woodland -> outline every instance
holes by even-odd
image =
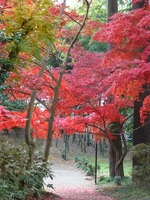
[[[150,183],[150,88],[150,6],[148,0],[110,0],[106,1],[90,0],[76,1],[75,8],[68,5],[66,0],[62,1],[52,0],[0,0],[0,129],[1,133],[0,138],[0,181],[1,185],[0,192],[2,199],[24,199],[29,195],[39,196],[43,188],[43,178],[53,176],[49,167],[52,139],[62,139],[63,133],[67,135],[80,134],[92,134],[96,144],[105,138],[109,145],[109,176],[115,178],[115,185],[120,186],[124,173],[123,162],[128,151],[127,138],[131,137],[133,157],[132,182],[138,185]],[[10,136],[16,130],[24,133],[24,144],[12,140]],[[38,152],[38,142],[45,139],[45,144],[43,153]]]

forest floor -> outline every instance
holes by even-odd
[[[150,194],[149,187],[147,186],[140,187],[134,186],[131,180],[130,173],[131,175],[131,159],[129,155],[126,158],[124,163],[125,173],[126,176],[122,183],[122,186],[118,187],[114,185],[114,181],[109,178],[108,174],[109,174],[108,156],[107,145],[104,153],[98,152],[98,161],[100,164],[100,170],[97,176],[105,179],[97,183],[99,185],[95,185],[94,177],[86,176],[82,170],[78,169],[75,162],[75,158],[87,158],[90,162],[94,162],[95,158],[95,146],[93,142],[90,146],[86,146],[86,154],[77,141],[73,143],[70,137],[69,144],[69,150],[66,154],[66,161],[62,157],[65,148],[63,140],[59,140],[58,143],[55,140],[50,151],[50,163],[53,163],[50,167],[54,175],[54,179],[46,178],[45,183],[53,184],[54,189],[45,188],[47,192],[43,194],[39,200],[150,200]],[[30,197],[26,200],[36,200],[36,198]]]
[[[112,200],[112,198],[100,193],[97,189],[97,185],[94,184],[94,178],[89,176],[85,176],[85,174],[81,171],[76,168],[75,164],[76,163],[71,160],[63,160],[60,154],[60,149],[56,148],[52,148],[51,153],[51,161],[52,165],[51,167],[52,171],[54,174],[54,181],[49,178],[45,179],[45,183],[53,184],[54,189],[55,190],[46,188],[47,191],[57,195],[53,198],[53,199],[58,200],[108,200]],[[52,199],[52,196],[50,199],[46,198],[48,200]]]

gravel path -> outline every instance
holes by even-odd
[[[77,169],[73,161],[65,161],[60,158],[52,156],[52,163],[53,165],[51,166],[52,170],[54,173],[54,178],[53,182],[52,180],[48,178],[44,181],[47,183],[52,183],[55,189],[56,190],[48,189],[47,190],[56,194],[60,196],[55,200],[113,200],[110,197],[102,195],[98,192],[96,192],[96,185],[95,187],[93,178],[85,176],[81,171]]]

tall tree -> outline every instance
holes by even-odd
[[[139,144],[143,143],[147,144],[150,143],[150,131],[149,133],[150,127],[150,119],[149,114],[147,117],[143,124],[142,125],[141,119],[140,112],[146,98],[147,97],[150,95],[150,86],[149,84],[146,84],[142,85],[143,90],[142,93],[139,94],[139,98],[134,103],[134,113],[133,136],[133,146],[135,146]],[[134,0],[133,3],[133,9],[140,9],[145,7],[148,5],[148,1],[147,0],[143,0],[137,1]],[[139,165],[139,162],[137,158],[133,157],[133,168],[135,167],[139,167],[137,166],[142,164],[140,163]],[[149,54],[145,62],[149,63],[150,61],[150,56]],[[144,51],[144,48],[139,48],[139,51]],[[134,177],[133,175],[133,180],[137,181],[137,177]]]
[[[43,161],[47,161],[48,159],[52,138],[56,133],[54,133],[54,119],[57,112],[57,105],[59,97],[61,93],[60,90],[62,83],[64,75],[68,69],[68,64],[70,60],[70,56],[71,50],[74,47],[75,43],[83,28],[87,19],[88,12],[90,5],[89,1],[85,1],[86,9],[84,16],[78,16],[75,11],[70,12],[65,11],[65,0],[61,6],[57,4],[55,7],[49,8],[50,13],[54,13],[54,17],[56,15],[54,32],[57,34],[58,40],[50,40],[50,41],[45,38],[46,44],[41,42],[41,46],[40,52],[43,56],[35,57],[33,66],[29,65],[29,69],[23,69],[19,68],[18,71],[10,74],[7,84],[9,84],[9,89],[11,88],[13,96],[19,95],[16,97],[24,98],[28,98],[29,105],[27,111],[27,117],[25,131],[26,141],[30,148],[29,154],[29,158],[27,165],[27,169],[30,169],[32,165],[35,145],[31,131],[33,130],[35,135],[36,135],[34,130],[39,131],[35,128],[39,120],[44,124],[42,127],[46,132],[47,130],[47,136],[45,133],[45,139],[47,137]],[[43,119],[38,119],[36,122],[35,118],[34,120],[36,111],[40,113],[38,109],[35,106],[35,98],[44,105],[48,112],[43,112]],[[48,59],[54,56],[57,63],[57,68],[55,69],[51,66],[48,65]],[[72,27],[69,31],[66,27],[66,23],[70,23],[68,22],[74,23],[76,27]],[[22,85],[24,86],[18,88],[18,84]],[[47,123],[47,128],[43,128]],[[44,81],[40,81],[44,79],[46,84],[44,84]],[[12,79],[14,75],[15,79]],[[45,58],[43,60],[44,54]],[[43,101],[44,98],[45,104]],[[14,80],[13,82],[10,80]]]
[[[113,140],[112,143],[110,143],[109,144],[109,173],[110,177],[113,177],[113,179],[116,175],[116,171],[115,167],[116,163],[116,153],[114,149],[112,144],[113,142],[115,147],[116,145],[116,149],[118,152],[119,156],[119,158],[122,153],[122,143],[120,135],[117,135],[116,138],[116,140]],[[118,12],[118,0],[113,1],[109,0],[108,1],[108,22],[110,21],[112,16],[116,13]],[[123,164],[122,165],[120,169],[120,171],[118,175],[119,176],[124,177]],[[116,127],[115,130],[118,134],[121,130],[122,133],[122,129]],[[112,44],[108,44],[108,51],[112,49]],[[111,101],[111,97],[109,97],[109,101]]]
[[[137,144],[141,142],[149,142],[149,133],[144,129],[149,127],[148,123],[144,123],[142,127],[141,126],[142,115],[140,116],[143,106],[146,108],[146,104],[149,93],[149,66],[150,68],[149,59],[149,50],[150,46],[149,41],[150,37],[149,30],[149,7],[145,0],[144,6],[144,7],[132,10],[128,13],[124,14],[119,13],[114,15],[112,20],[107,24],[106,24],[94,35],[95,39],[99,41],[103,41],[113,43],[113,48],[108,52],[106,56],[105,65],[110,67],[111,71],[111,77],[115,77],[115,81],[112,82],[113,86],[113,94],[121,99],[127,99],[133,102],[134,106],[134,137],[134,144]],[[149,113],[148,104],[147,105],[147,114]],[[140,5],[138,0],[134,2],[136,2]],[[143,132],[139,130],[143,128]],[[140,134],[135,134],[137,132]]]

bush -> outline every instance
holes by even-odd
[[[136,164],[133,169],[133,174],[132,174],[134,182],[138,184],[150,183],[150,144],[146,144],[142,143],[140,144],[139,144],[133,147],[132,152],[133,159],[136,161]]]
[[[76,156],[75,160],[77,168],[78,168],[84,171],[87,176],[94,176],[94,174],[95,166],[94,166],[90,163],[89,162],[89,161],[85,159],[86,158],[81,159],[77,157]]]
[[[0,191],[0,195],[1,199],[6,200],[21,200],[25,199],[26,196],[30,194],[35,194],[40,195],[40,191],[44,186],[43,178],[48,176],[52,178],[52,174],[49,168],[48,163],[43,162],[40,154],[38,152],[35,156],[33,166],[31,170],[26,170],[26,164],[28,157],[28,153],[27,148],[25,145],[21,145],[17,144],[13,141],[8,139],[7,137],[2,137],[4,138],[0,138],[0,186],[1,184]],[[47,186],[52,187],[52,184]]]

